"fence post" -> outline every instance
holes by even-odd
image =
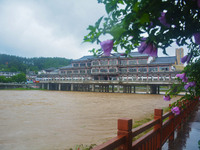
[[[122,118],[123,119],[118,119],[118,136],[121,135],[125,135],[126,137],[126,144],[125,142],[123,150],[130,150],[132,147],[132,119]]]
[[[172,141],[174,140],[174,132],[175,124],[174,119],[174,115],[172,112],[170,116],[169,115],[169,120],[171,123],[171,128],[169,140]],[[171,107],[171,104],[169,104],[169,107]]]
[[[160,150],[162,145],[162,121],[163,109],[154,109],[154,120],[159,119],[159,123],[154,126],[154,130],[158,130],[157,139],[157,143],[156,141],[157,145],[156,143],[157,150]]]
[[[182,102],[177,103],[180,105],[178,105],[180,112],[180,113],[178,117],[179,117],[178,122],[178,128],[176,129],[180,130],[182,126],[183,115]]]

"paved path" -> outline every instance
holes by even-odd
[[[196,109],[190,118],[178,133],[176,133],[174,142],[169,144],[169,146],[167,146],[167,144],[164,145],[162,150],[200,150],[200,116],[200,102],[198,108],[199,109]]]

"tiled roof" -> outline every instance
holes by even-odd
[[[95,59],[96,57],[92,55],[88,55],[90,56],[84,56],[79,59],[74,60],[74,61],[78,61],[91,59]]]
[[[171,56],[173,57],[156,57],[155,60],[154,60],[149,64],[175,64],[176,60],[176,56]]]
[[[50,68],[44,70],[47,71],[51,71],[57,69],[53,67]]]
[[[61,69],[72,68],[72,64],[70,64],[70,65],[58,68]]]
[[[119,57],[123,58],[126,56],[121,56],[120,53],[115,53],[111,54],[111,56],[95,56],[91,55],[87,56],[84,56],[79,59],[73,60],[76,61],[82,61],[90,59],[94,59],[105,58],[115,58]],[[129,55],[132,57],[148,57],[148,55],[146,54],[141,54],[138,52],[131,52]]]

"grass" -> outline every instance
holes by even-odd
[[[132,127],[133,129],[138,127],[142,125],[151,121],[151,119],[152,121],[154,117],[153,114],[151,116],[144,118],[140,120],[138,120],[134,122]],[[145,135],[147,133],[153,129],[153,128],[154,127],[150,128],[138,135],[133,138],[133,142],[134,141]],[[168,107],[164,107],[163,110],[163,114],[167,113],[169,110],[169,108]],[[163,122],[168,119],[169,118],[167,118],[163,120]]]
[[[80,144],[82,145],[77,145],[74,149],[72,148],[68,149],[71,150],[90,150],[96,146],[96,144],[86,145]]]

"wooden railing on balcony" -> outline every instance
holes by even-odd
[[[171,112],[167,112],[167,113],[163,115],[163,110],[161,109],[155,109],[154,112],[154,120],[151,121],[136,128],[132,130],[132,119],[125,119],[127,118],[118,119],[118,130],[117,137],[113,138],[106,142],[92,149],[95,150],[115,150],[113,149],[122,150],[156,150],[161,149],[164,144],[167,140],[174,140],[174,133],[176,129],[180,129],[181,128],[181,124],[185,122],[199,101],[200,100],[191,100],[186,102],[180,103],[180,106],[184,104],[185,108],[183,109],[180,107],[181,111],[179,115],[175,115]],[[138,139],[134,141],[132,139],[140,134],[146,132],[144,131],[149,131]]]

